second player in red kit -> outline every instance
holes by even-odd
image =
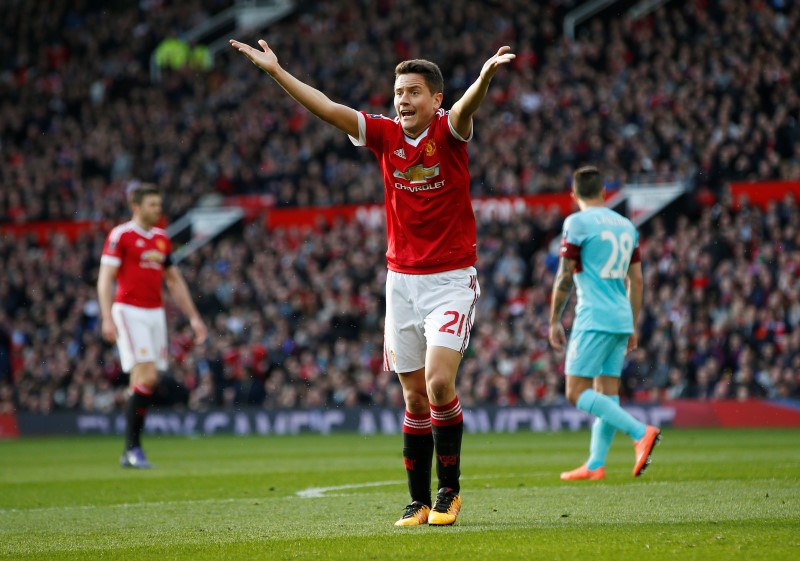
[[[141,447],[141,435],[159,371],[167,370],[167,322],[162,300],[162,291],[164,280],[176,303],[189,319],[196,336],[195,343],[202,344],[206,338],[207,330],[192,300],[187,286],[179,270],[171,261],[172,245],[166,231],[156,226],[162,215],[162,198],[157,186],[150,184],[135,184],[129,189],[128,196],[133,215],[131,220],[113,228],[106,239],[101,259],[97,288],[102,320],[102,335],[108,342],[116,342],[123,371],[130,373],[129,396],[126,412],[126,446],[120,461],[122,467],[139,468],[152,467]]]

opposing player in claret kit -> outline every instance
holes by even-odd
[[[444,81],[439,67],[433,62],[418,59],[401,62],[395,67],[394,98],[395,118],[360,112],[331,100],[320,91],[304,83],[282,68],[266,41],[258,40],[259,49],[232,39],[231,44],[313,114],[347,134],[355,145],[368,147],[378,159],[383,174],[388,236],[384,368],[397,372],[402,386],[406,405],[403,452],[411,501],[396,526],[451,525],[456,521],[461,507],[460,468],[463,417],[455,386],[458,367],[468,343],[480,290],[476,272],[476,224],[471,204],[467,144],[473,133],[473,116],[478,109],[497,70],[516,58],[505,45],[484,63],[478,78],[448,112],[442,108]],[[435,503],[431,499],[431,476],[434,451],[438,483]]]
[[[126,443],[120,462],[123,468],[152,468],[141,446],[141,435],[159,372],[167,369],[167,323],[162,301],[162,289],[164,279],[175,302],[186,315],[195,334],[195,344],[203,344],[207,335],[207,330],[192,300],[187,286],[179,270],[171,261],[171,242],[166,231],[156,226],[162,216],[162,195],[155,185],[144,183],[133,183],[128,189],[127,196],[133,215],[131,220],[113,228],[107,238],[103,249],[97,287],[101,316],[102,335],[108,342],[116,342],[122,370],[130,374],[129,397],[126,412]]]

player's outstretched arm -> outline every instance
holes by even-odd
[[[457,133],[464,138],[469,138],[472,131],[472,117],[479,107],[485,97],[492,79],[495,74],[500,67],[509,63],[517,56],[510,52],[510,46],[503,46],[490,58],[484,64],[479,77],[467,90],[462,97],[451,107],[449,118],[451,124]]]
[[[289,95],[315,115],[351,136],[358,138],[358,119],[356,110],[332,101],[320,91],[302,82],[281,67],[278,62],[276,54],[271,50],[266,41],[258,40],[259,49],[235,40],[230,40],[230,45],[240,52],[259,68],[271,76]]]

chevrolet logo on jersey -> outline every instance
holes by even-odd
[[[162,270],[163,264],[166,260],[166,255],[159,251],[151,249],[143,252],[140,257],[139,267],[143,269]]]
[[[141,255],[141,261],[145,262],[164,263],[166,256],[162,252],[155,250],[146,250]]]
[[[404,172],[397,170],[393,173],[394,177],[404,179],[408,181],[412,184],[427,183],[428,180],[439,175],[439,164],[428,168],[420,164],[409,168]]]

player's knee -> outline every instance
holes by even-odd
[[[576,405],[581,393],[583,392],[585,388],[569,388],[569,386],[566,390],[565,395],[567,399],[572,405]]]
[[[132,379],[133,385],[140,385],[152,389],[156,385],[158,378],[158,372],[154,363],[140,363],[135,366],[132,373]]]
[[[410,413],[417,414],[425,414],[430,411],[430,407],[428,397],[424,391],[412,390],[404,390],[403,394],[406,408]]]
[[[427,394],[429,401],[435,404],[443,404],[449,402],[455,394],[454,382],[447,376],[432,376],[427,382]]]

